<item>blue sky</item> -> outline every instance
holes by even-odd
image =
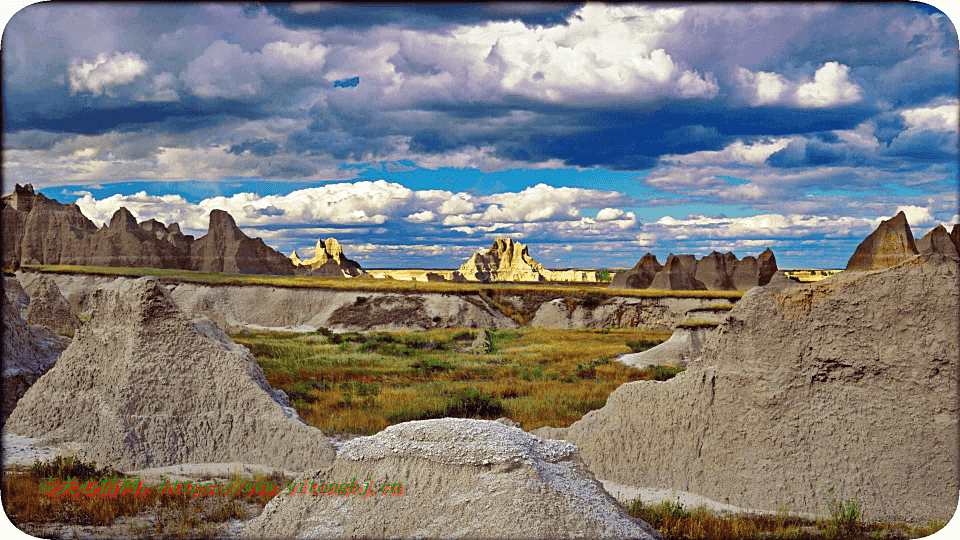
[[[3,194],[23,182],[62,202],[75,202],[99,225],[123,205],[140,218],[179,223],[189,234],[204,235],[210,209],[227,209],[245,232],[286,253],[309,257],[318,238],[336,237],[362,266],[453,268],[498,237],[515,237],[547,268],[631,266],[644,254],[733,252],[741,258],[771,247],[782,267],[843,267],[858,242],[882,220],[904,209],[918,237],[937,225],[958,222],[958,40],[949,17],[923,4],[516,4],[373,6],[331,4],[64,4],[27,6],[7,23],[2,42],[4,119]],[[359,84],[334,85],[358,76]]]

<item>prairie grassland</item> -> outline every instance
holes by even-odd
[[[780,539],[801,540],[851,540],[858,539],[897,540],[909,538],[920,538],[931,535],[944,527],[947,523],[933,520],[925,525],[912,525],[904,523],[871,522],[867,523],[858,520],[853,523],[843,523],[837,518],[814,520],[792,516],[784,510],[775,515],[733,514],[715,514],[702,507],[691,510],[684,509],[680,504],[668,501],[649,506],[638,499],[625,506],[631,516],[643,520],[660,532],[666,540],[776,540]]]
[[[232,519],[246,519],[259,514],[265,504],[272,498],[262,489],[256,494],[252,488],[245,491],[243,482],[250,479],[235,475],[225,483],[227,494],[192,497],[182,492],[175,494],[161,494],[157,486],[151,486],[140,496],[134,496],[130,493],[113,497],[93,496],[65,496],[53,497],[41,495],[41,483],[45,478],[75,479],[82,485],[88,481],[101,482],[105,479],[124,478],[123,474],[115,470],[101,469],[75,458],[57,458],[43,463],[37,462],[24,472],[5,472],[3,481],[4,509],[10,519],[22,529],[24,524],[65,523],[82,526],[111,526],[118,518],[152,515],[151,525],[133,531],[140,538],[215,538],[223,535],[210,525]],[[270,482],[286,484],[282,476],[276,475],[269,477],[257,474],[251,482]]]
[[[361,334],[355,333],[334,334],[323,329],[313,334],[265,332],[232,335],[233,340],[251,349],[272,387],[284,389],[303,420],[328,432],[374,433],[402,421],[449,416],[482,417],[510,417],[528,430],[543,426],[566,427],[591,410],[602,407],[610,393],[626,381],[670,378],[681,370],[676,368],[636,369],[609,360],[618,354],[632,352],[627,343],[645,340],[652,346],[669,338],[670,332],[623,329],[594,329],[560,330],[533,328],[516,330],[488,331],[489,345],[479,352],[466,352],[478,332],[456,328],[422,332]]]
[[[467,294],[478,294],[482,291],[493,290],[499,296],[507,294],[523,295],[547,293],[563,296],[585,295],[589,293],[608,296],[643,297],[682,297],[739,299],[746,291],[681,291],[646,289],[607,289],[605,283],[538,284],[534,283],[459,283],[425,282],[372,278],[368,277],[350,278],[307,276],[286,276],[243,274],[138,268],[104,267],[60,265],[23,265],[22,269],[52,273],[121,276],[154,276],[164,283],[190,282],[215,286],[220,285],[253,285],[294,288],[315,288],[335,290],[386,292],[421,292]]]

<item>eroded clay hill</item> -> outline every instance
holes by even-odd
[[[648,253],[630,270],[616,275],[608,288],[617,289],[622,288],[684,290],[745,290],[755,286],[767,285],[778,269],[774,253],[768,248],[757,257],[749,256],[740,261],[731,251],[724,254],[715,251],[699,260],[691,254],[670,255],[663,267],[658,263],[655,256]]]
[[[43,325],[58,333],[73,333],[82,323],[71,306],[63,296],[54,280],[47,276],[41,274],[26,285],[25,292],[29,297],[29,303],[27,309],[27,323],[34,325]]]
[[[76,332],[74,340],[58,360],[57,367],[33,385],[19,401],[5,427],[17,435],[41,438],[47,444],[77,444],[81,458],[124,470],[188,463],[233,462],[265,465],[288,470],[315,470],[330,464],[334,456],[331,445],[322,432],[303,423],[282,393],[271,389],[250,351],[232,341],[207,319],[186,319],[164,287],[151,277],[134,280],[118,280],[98,290],[93,296],[93,317]]]
[[[476,253],[457,270],[452,273],[453,280],[492,282],[503,281],[523,281],[527,282],[548,281],[596,281],[595,273],[572,270],[562,271],[553,271],[546,269],[529,255],[527,246],[508,238],[498,238],[485,253]]]
[[[363,275],[364,271],[359,264],[343,255],[342,247],[335,238],[328,238],[325,242],[321,240],[316,241],[315,256],[302,262],[295,251],[289,258],[297,268],[297,274],[338,277],[355,277]]]
[[[690,364],[687,371],[666,382],[636,382],[623,385],[612,394],[603,408],[593,411],[567,429],[544,428],[535,433],[575,442],[590,470],[600,478],[628,485],[686,490],[745,508],[775,511],[782,507],[792,511],[829,515],[824,498],[831,486],[839,498],[860,500],[871,519],[883,521],[950,519],[956,510],[960,478],[958,467],[958,387],[960,264],[939,254],[914,256],[892,267],[866,272],[845,272],[813,284],[758,287],[748,291],[703,347],[701,361]]]
[[[13,304],[3,294],[2,319],[2,388],[2,409],[0,409],[0,425],[5,422],[19,400],[32,385],[45,373],[54,366],[57,360],[70,343],[70,339],[56,334],[46,326],[31,326],[21,317],[19,307]]]
[[[295,267],[291,261],[265,244],[260,238],[247,238],[227,212],[216,210],[211,211],[208,233],[195,241],[193,236],[182,234],[177,222],[167,226],[153,219],[139,223],[125,207],[116,211],[108,224],[100,228],[82,214],[76,204],[62,204],[41,194],[35,194],[32,185],[15,186],[14,193],[3,197],[2,222],[3,244],[2,262],[4,268],[14,269],[22,265],[71,265],[191,270],[240,273],[292,275]]]
[[[862,271],[879,269],[895,265],[918,254],[918,250],[907,220],[905,213],[901,211],[896,216],[880,223],[877,229],[858,245],[854,253],[848,261],[845,269],[849,271]]]
[[[573,444],[540,439],[520,429],[492,421],[447,418],[396,424],[373,436],[351,440],[342,447],[331,469],[318,472],[304,481],[305,494],[280,495],[273,499],[258,517],[248,523],[241,537],[252,538],[621,538],[649,539],[661,536],[642,521],[630,517],[584,467]],[[368,478],[372,490],[402,486],[403,495],[310,495],[311,489],[329,491],[329,482],[348,482],[356,478],[359,492],[365,492]]]

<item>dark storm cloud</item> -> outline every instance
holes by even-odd
[[[279,145],[277,143],[263,139],[252,139],[233,145],[226,151],[230,153],[238,155],[248,151],[253,155],[260,157],[266,157],[276,154],[279,149]]]
[[[341,27],[355,29],[363,29],[375,26],[396,24],[407,28],[432,29],[455,25],[474,24],[490,21],[503,21],[518,20],[530,25],[550,25],[563,24],[567,18],[580,4],[520,2],[512,3],[464,3],[451,5],[431,4],[377,4],[377,10],[363,4],[342,4],[327,2],[310,3],[306,2],[287,5],[265,4],[266,9],[291,28],[324,28]]]

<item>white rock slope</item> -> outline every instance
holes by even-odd
[[[659,538],[659,534],[642,521],[631,518],[583,467],[575,445],[541,439],[516,428],[492,421],[445,418],[394,425],[373,436],[351,440],[342,447],[332,468],[305,479],[305,489],[308,493],[314,485],[348,482],[355,478],[362,488],[369,478],[372,486],[401,483],[403,495],[350,496],[297,494],[276,496],[241,534],[248,538],[629,538],[648,539]]]
[[[335,455],[328,440],[320,431],[302,423],[281,392],[273,392],[249,350],[234,343],[207,319],[188,320],[174,303],[166,289],[152,278],[116,281],[93,294],[93,317],[76,332],[74,340],[53,369],[29,389],[6,423],[6,430],[23,436],[42,438],[46,444],[78,443],[83,458],[124,470],[188,463],[235,462],[266,465],[287,470],[312,470],[329,465]]]

